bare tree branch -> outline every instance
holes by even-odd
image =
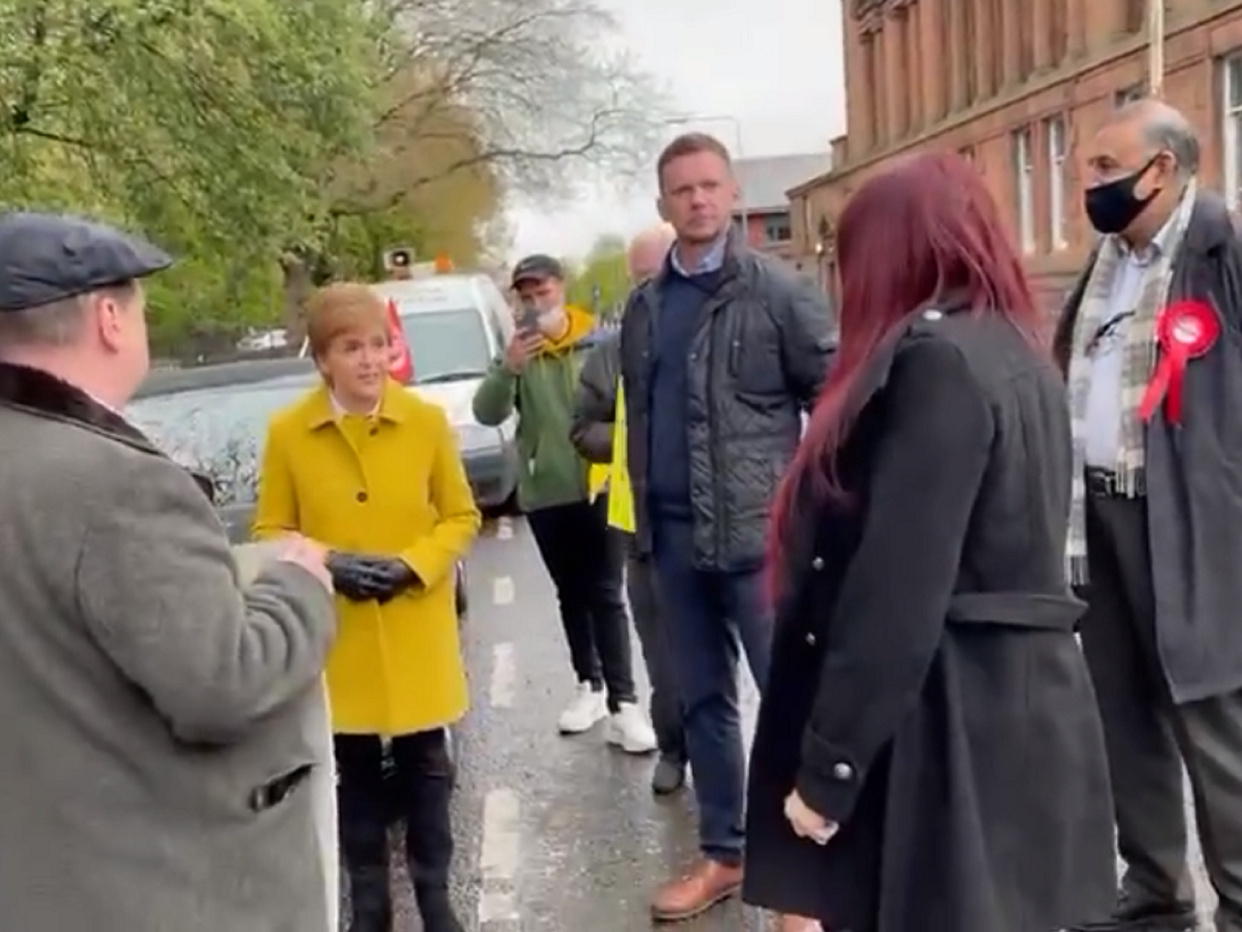
[[[384,92],[387,102],[376,116],[376,147],[366,155],[367,169],[336,164],[328,171],[329,184],[335,192],[332,217],[359,216],[390,210],[426,186],[460,172],[487,171],[511,191],[558,200],[572,195],[572,182],[595,174],[624,179],[647,167],[661,124],[663,97],[632,61],[608,48],[616,27],[613,17],[595,0],[389,0],[375,8],[397,39],[385,47]]]

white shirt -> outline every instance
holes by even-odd
[[[1122,425],[1121,389],[1124,367],[1126,335],[1148,272],[1164,252],[1173,221],[1172,216],[1144,250],[1134,250],[1117,237],[1114,247],[1122,252],[1109,293],[1107,314],[1091,351],[1091,375],[1086,407],[1085,462],[1090,466],[1111,470],[1117,467]]]
[[[336,397],[334,393],[329,392],[330,399],[335,417],[339,418],[352,413],[345,408]],[[377,415],[382,405],[382,397],[372,408],[365,416],[372,417]]]

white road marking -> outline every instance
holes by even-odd
[[[493,603],[498,606],[509,605],[515,600],[515,591],[513,581],[509,576],[502,576],[493,579]]]
[[[493,659],[490,686],[490,703],[493,708],[511,708],[514,702],[517,680],[517,671],[514,645],[510,643],[500,643],[493,648]]]
[[[502,921],[516,921],[518,917],[516,894],[513,888],[519,865],[520,851],[520,804],[516,793],[511,789],[499,788],[489,792],[484,800],[482,834],[480,850],[480,868],[483,884],[478,907],[480,924]]]
[[[496,537],[500,540],[511,540],[514,534],[512,519],[508,517],[500,517],[497,523]]]

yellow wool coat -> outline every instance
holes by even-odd
[[[454,595],[455,566],[475,537],[481,523],[452,430],[442,409],[418,398],[395,382],[388,383],[377,416],[337,416],[328,390],[322,386],[276,416],[270,425],[259,478],[254,533],[261,540],[296,531],[335,550],[401,557],[423,583],[385,604],[351,602],[338,596],[339,636],[328,660],[326,675],[336,733],[399,735],[445,726],[461,718],[468,706],[468,691],[461,653]]]

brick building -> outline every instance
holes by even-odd
[[[802,154],[735,159],[734,171],[740,185],[740,202],[733,212],[734,225],[740,230],[745,220],[745,238],[750,246],[796,265],[799,257],[794,253],[790,207],[786,191],[805,179],[828,171],[831,163],[829,153]]]
[[[1047,302],[1053,304],[1079,268],[1094,236],[1081,209],[1081,165],[1074,152],[1117,104],[1147,92],[1146,0],[843,0],[846,70],[847,132],[832,143],[832,170],[789,190],[795,253],[819,265],[825,281],[831,281],[835,219],[852,189],[896,156],[928,148],[952,148],[971,158],[979,167],[1011,225]],[[1224,191],[1236,206],[1242,185],[1242,0],[1175,0],[1167,3],[1164,97],[1194,120],[1204,144],[1203,178]]]

